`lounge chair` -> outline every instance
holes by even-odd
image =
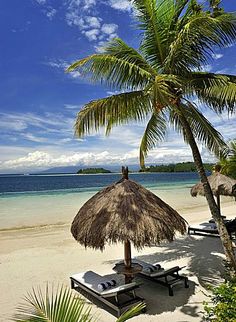
[[[104,290],[101,290],[100,285],[112,279],[110,276],[102,276],[92,271],[88,271],[86,272],[77,274],[70,276],[71,284],[71,288],[77,291],[82,294],[86,297],[96,301],[105,305],[109,309],[115,312],[118,317],[122,314],[123,309],[127,308],[132,305],[144,302],[142,298],[138,297],[135,292],[139,286],[136,282],[121,285],[115,278],[117,284],[113,287],[108,288]]]
[[[214,221],[212,222],[213,221],[209,222],[205,222],[198,225],[192,225],[188,227],[188,233],[189,235],[193,234],[195,235],[206,236],[219,237],[219,233],[215,223]],[[231,239],[236,238],[236,219],[232,219],[234,220],[225,220],[225,225],[227,229]]]
[[[178,266],[173,267],[169,269],[166,269],[162,268],[160,264],[151,264],[140,260],[134,259],[131,263],[136,263],[142,266],[143,270],[137,275],[139,276],[150,280],[164,286],[168,288],[169,292],[169,296],[173,296],[174,295],[173,291],[173,287],[178,284],[184,282],[185,289],[186,288],[190,287],[189,286],[187,277],[179,275],[179,272],[182,268]]]

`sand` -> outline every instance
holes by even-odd
[[[86,250],[74,241],[69,231],[70,225],[43,228],[28,229],[0,232],[0,321],[4,322],[9,321],[15,311],[16,306],[22,301],[22,297],[34,286],[39,285],[43,287],[49,282],[55,285],[62,283],[69,286],[69,275],[92,269],[101,274],[113,274],[112,268],[115,262],[123,257],[123,245],[108,246],[103,253],[91,249]],[[220,282],[223,270],[222,263],[223,254],[219,238],[187,236],[177,238],[173,243],[144,249],[140,253],[133,249],[132,254],[140,259],[151,262],[159,262],[168,268],[174,265],[187,266],[181,271],[189,277],[190,285],[189,289],[179,286],[174,287],[174,297],[169,297],[167,288],[145,281],[137,293],[146,299],[148,312],[132,319],[132,321],[158,321],[162,322],[173,321],[179,322],[190,321],[202,321],[203,313],[202,301],[208,299],[207,285]],[[209,212],[205,206],[179,211],[190,224],[203,222],[209,219]],[[92,308],[92,312],[99,322],[111,322],[116,320],[114,316],[97,306],[87,301]],[[235,205],[233,201],[223,203],[223,213],[229,218],[235,218]]]

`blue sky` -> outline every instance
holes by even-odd
[[[133,26],[131,6],[129,0],[2,0],[0,4],[0,37],[1,41],[0,64],[1,77],[0,94],[0,172],[25,172],[45,169],[50,167],[81,164],[85,166],[99,164],[138,164],[138,148],[144,125],[131,125],[123,127],[115,128],[109,138],[104,137],[103,133],[95,134],[80,140],[73,137],[73,126],[76,114],[83,105],[90,100],[110,95],[110,89],[98,85],[90,84],[81,77],[79,73],[65,74],[64,69],[75,60],[100,51],[103,44],[113,37],[119,36],[132,46],[138,47],[139,35]],[[191,160],[191,152],[179,136],[170,131],[166,141],[149,154],[148,162],[156,163]],[[230,47],[216,53],[206,68],[210,71],[216,71],[236,74],[236,47]],[[235,137],[235,118],[218,117],[208,112],[208,117],[227,139]],[[232,1],[222,1],[226,10],[236,11],[236,3]],[[202,147],[201,151],[205,161],[212,161],[212,156]]]

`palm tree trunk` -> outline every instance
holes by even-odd
[[[229,268],[229,272],[231,277],[236,277],[236,260],[234,252],[230,238],[222,217],[221,216],[220,211],[216,203],[210,186],[207,178],[199,150],[194,137],[190,126],[187,120],[184,115],[180,111],[180,120],[184,130],[186,137],[191,148],[195,164],[202,183],[203,185],[206,198],[212,215],[216,223],[222,243],[226,258],[227,263]]]

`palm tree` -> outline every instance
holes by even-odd
[[[118,38],[112,40],[104,49],[103,53],[95,54],[75,62],[68,68],[69,72],[77,69],[93,81],[100,82],[118,90],[120,94],[92,101],[85,105],[78,114],[75,126],[75,134],[80,137],[105,126],[107,136],[114,126],[125,124],[132,120],[142,122],[149,118],[140,146],[140,163],[143,168],[145,158],[149,150],[153,148],[165,137],[168,123],[173,125],[176,130],[182,134],[184,139],[191,147],[193,156],[199,175],[204,186],[206,196],[212,215],[216,222],[221,238],[227,261],[232,269],[232,274],[236,274],[236,261],[231,242],[208,183],[196,141],[204,143],[210,151],[218,155],[225,144],[220,134],[213,127],[191,100],[195,95],[199,101],[218,113],[225,111],[234,112],[236,97],[236,77],[231,75],[210,73],[202,71],[203,66],[207,64],[213,52],[213,48],[229,46],[236,40],[236,18],[234,14],[225,12],[221,10],[215,11],[218,7],[207,11],[195,0],[133,0],[134,11],[138,27],[142,32],[142,38],[138,51],[129,46],[122,40]]]
[[[223,156],[220,161],[217,165],[218,165],[221,167],[220,172],[235,179],[236,179],[236,140],[233,140],[228,143],[228,149],[227,154],[224,158]]]
[[[24,299],[24,303],[19,306],[16,313],[11,321],[26,322],[93,322],[98,321],[91,314],[91,308],[87,306],[84,300],[72,293],[70,289],[59,285],[56,290],[47,286],[44,292],[40,287],[33,289]],[[144,310],[146,306],[144,303],[140,303],[122,314],[118,319],[117,322],[123,322],[139,314]]]

